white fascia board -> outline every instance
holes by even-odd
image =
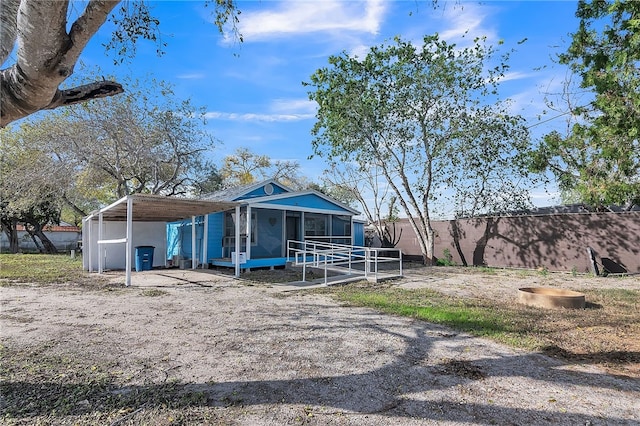
[[[322,209],[306,207],[287,205],[278,204],[262,203],[251,203],[251,208],[260,208],[278,210],[299,211],[307,213],[334,214],[332,215],[350,215],[350,212],[346,212],[334,210]]]
[[[326,195],[314,190],[305,191],[286,193],[269,196],[259,197],[243,200],[239,200],[253,205],[258,204],[268,204],[269,201],[274,200],[279,200],[283,199],[309,195],[315,195],[355,215],[362,213]],[[296,207],[297,210],[312,211],[301,208],[297,208],[300,206],[289,206],[292,207]]]
[[[91,220],[95,217],[96,217],[100,214],[105,212],[116,206],[125,202],[126,202],[129,196],[125,196],[120,199],[107,206],[92,212],[85,217],[86,220]]]

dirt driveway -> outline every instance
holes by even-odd
[[[291,424],[383,425],[464,424],[552,424],[589,425],[640,424],[640,381],[608,375],[591,366],[567,365],[543,355],[518,351],[421,321],[385,315],[363,308],[343,307],[326,296],[304,292],[282,292],[283,287],[249,283],[206,272],[178,271],[160,274],[135,275],[133,288],[100,288],[14,286],[2,288],[1,327],[3,351],[2,420],[8,424],[218,424],[274,425]],[[411,273],[400,284],[406,286],[433,285],[441,288],[442,280],[450,279],[447,289],[459,284],[459,291],[488,291],[476,283],[460,284],[465,278],[426,277]],[[518,284],[510,283],[495,291],[497,295]],[[629,286],[640,289],[639,280],[631,280]]]

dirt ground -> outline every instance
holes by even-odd
[[[640,425],[640,379],[611,375],[591,365],[570,364],[536,353],[517,350],[425,322],[381,314],[366,308],[343,307],[326,295],[291,290],[296,287],[234,279],[214,271],[169,270],[134,274],[133,287],[15,286],[3,287],[0,322],[3,354],[2,421],[7,424],[235,424],[258,425],[306,424],[323,425],[525,424]],[[441,268],[435,270],[410,270],[396,284],[406,288],[429,287],[459,295],[513,298],[517,288],[524,286],[590,287],[611,285],[611,279],[574,277],[569,274],[527,275],[508,273],[479,277]],[[616,287],[640,290],[640,277],[616,279]]]

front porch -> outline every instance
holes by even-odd
[[[241,256],[240,267],[241,270],[249,270],[253,268],[263,268],[268,267],[272,269],[276,267],[285,267],[290,260],[286,257],[266,258],[250,259],[243,259]],[[223,258],[215,258],[209,259],[209,265],[219,267],[235,268],[235,263],[231,257],[227,257]]]

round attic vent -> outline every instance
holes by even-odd
[[[272,195],[274,190],[273,185],[269,183],[264,186],[264,192],[268,195]]]

